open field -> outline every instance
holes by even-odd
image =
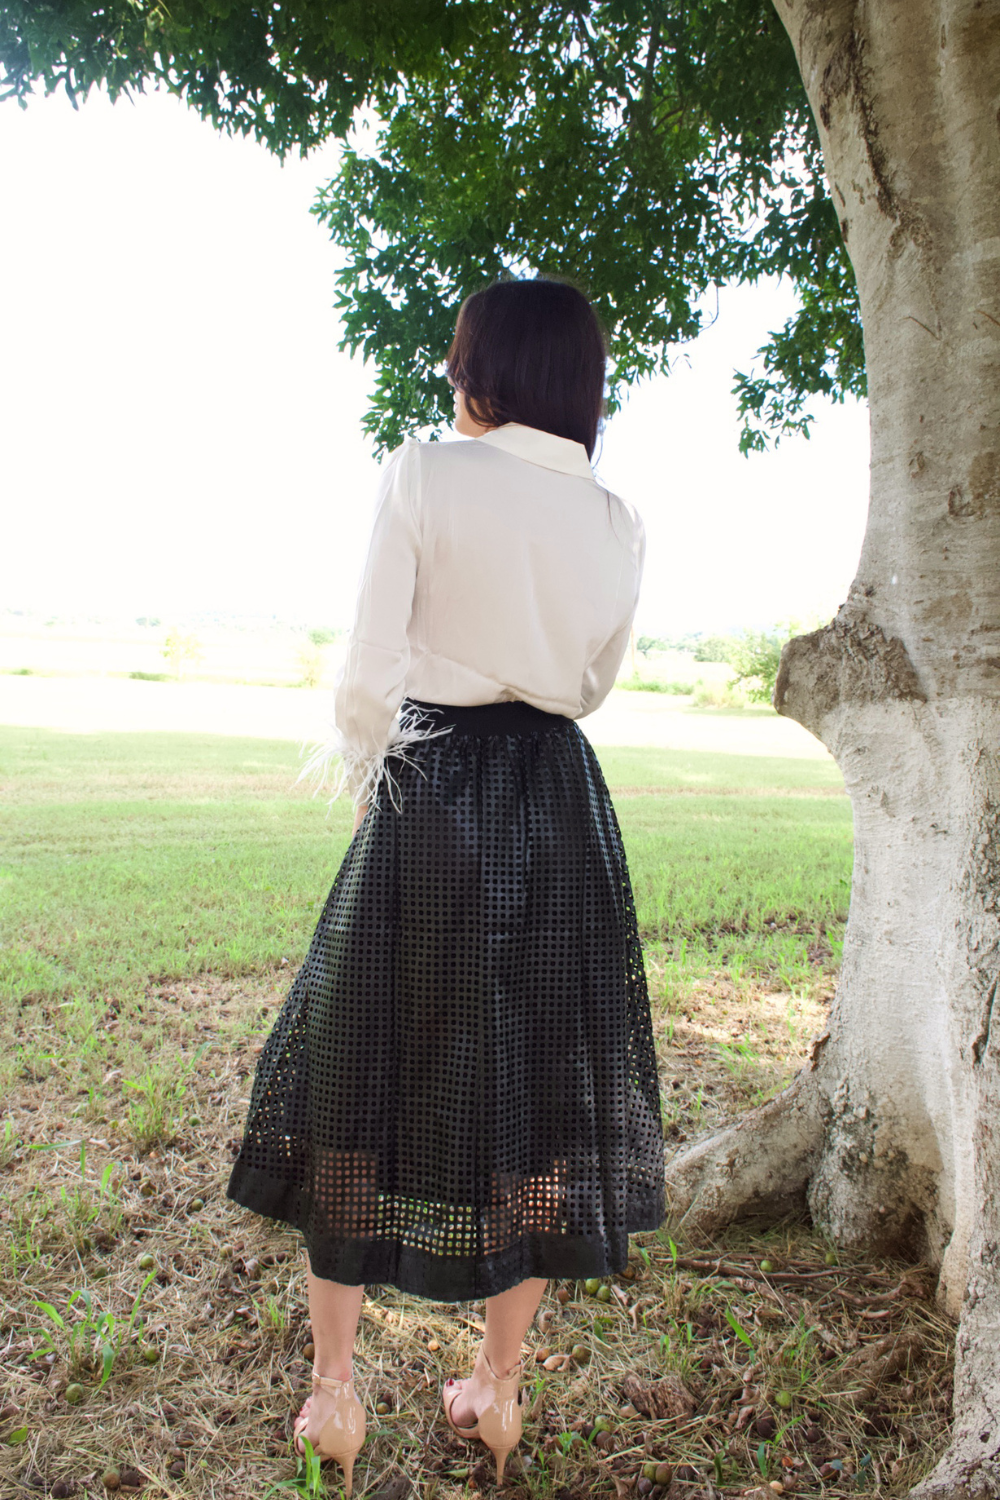
[[[293,686],[301,682],[308,665],[319,683],[330,683],[343,654],[346,630],[323,630],[327,644],[315,646],[306,627],[276,620],[194,619],[177,623],[166,620],[121,621],[72,619],[64,620],[14,615],[10,611],[0,613],[0,674],[76,677],[127,678],[131,676],[178,678],[195,683]],[[621,674],[694,685],[699,681],[719,684],[732,675],[726,664],[696,661],[691,651],[660,650],[644,655],[627,653]],[[180,660],[170,658],[165,648],[170,635],[179,633],[192,643],[193,653]]]
[[[305,629],[277,622],[253,621],[242,626],[225,621],[180,623],[165,620],[150,624],[80,620],[66,621],[25,618],[17,621],[8,614],[0,620],[0,673],[23,673],[42,676],[127,677],[132,673],[176,678],[178,664],[167,657],[164,650],[169,635],[175,629],[191,641],[197,653],[179,662],[185,680],[206,683],[246,683],[290,685],[302,679],[305,660],[316,653]],[[324,672],[331,671],[336,656],[331,643],[316,657]]]
[[[102,676],[23,676],[0,673],[0,725],[51,728],[73,733],[186,733],[244,738],[283,739],[297,743],[325,734],[332,712],[332,694],[324,690],[194,682],[149,682]],[[599,710],[581,722],[595,746],[641,746],[714,753],[831,761],[825,749],[805,729],[761,706],[740,711],[690,708],[685,701],[659,694],[614,690]]]
[[[2,1397],[0,1401],[0,1493],[103,1495],[106,1470],[154,1495],[244,1500],[295,1474],[286,1439],[307,1378],[304,1275],[296,1236],[245,1213],[223,1197],[260,1046],[280,1006],[349,838],[350,809],[325,807],[294,782],[299,762],[291,741],[180,734],[87,734],[0,728],[4,945],[0,981]],[[734,1231],[719,1246],[678,1239],[670,1227],[634,1239],[631,1270],[601,1289],[551,1282],[531,1344],[530,1419],[509,1486],[522,1496],[649,1495],[652,1500],[746,1495],[902,1495],[944,1443],[953,1330],[936,1312],[923,1275],[890,1262],[847,1267],[803,1224]],[[627,844],[647,958],[668,1138],[672,1145],[781,1088],[806,1055],[833,991],[850,884],[851,818],[835,767],[823,755],[736,754],[682,746],[600,750]],[[489,1465],[452,1435],[439,1411],[439,1383],[469,1365],[483,1305],[440,1305],[369,1287],[355,1365],[371,1433],[355,1470],[358,1489],[401,1498],[400,1476],[429,1500],[490,1487]]]

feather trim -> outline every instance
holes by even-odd
[[[415,764],[406,753],[413,745],[451,732],[451,726],[434,728],[432,715],[411,706],[401,719],[390,723],[388,740],[384,751],[365,754],[347,741],[340,730],[333,725],[327,737],[311,747],[304,741],[300,748],[300,755],[309,754],[295,782],[310,780],[314,781],[313,796],[317,795],[334,776],[333,788],[328,807],[347,791],[357,807],[363,803],[376,808],[382,787],[386,788],[392,805],[400,811],[399,788],[389,764],[390,757],[402,764]]]

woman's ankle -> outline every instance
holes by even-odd
[[[496,1379],[510,1379],[516,1373],[520,1364],[519,1354],[512,1360],[493,1358],[486,1350],[484,1343],[480,1348],[485,1373]]]
[[[322,1378],[343,1382],[353,1379],[353,1369],[352,1360],[321,1359],[317,1356],[314,1361],[313,1372]]]

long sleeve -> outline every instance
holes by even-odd
[[[337,678],[334,699],[335,730],[325,741],[315,746],[300,775],[324,782],[335,759],[340,767],[332,798],[348,793],[356,806],[376,800],[388,750],[424,736],[412,726],[402,730],[394,720],[403,698],[410,655],[407,632],[412,610],[420,549],[418,444],[408,439],[388,456],[381,469],[372,530],[346,654]]]
[[[418,513],[418,447],[409,439],[387,457],[381,473],[371,537],[360,585],[354,622],[335,692],[335,718],[345,770],[344,787],[357,805],[372,798],[383,764],[393,721],[403,698],[410,656],[407,631],[412,609],[420,545]]]
[[[634,511],[636,528],[630,562],[626,572],[627,588],[625,600],[626,610],[624,616],[587,664],[581,689],[581,717],[594,712],[604,701],[613,687],[628,645],[630,633],[638,603],[645,556],[645,531],[640,519]]]

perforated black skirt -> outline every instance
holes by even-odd
[[[658,1228],[664,1217],[664,1164],[659,1091],[648,997],[629,875],[617,820],[594,752],[576,722],[517,702],[471,708],[416,704],[452,731],[409,747],[393,769],[399,792],[370,810],[344,856],[307,954],[258,1060],[242,1147],[232,1171],[227,1196],[253,1211],[300,1228],[315,1275],[346,1284],[387,1284],[433,1300],[455,1302],[496,1294],[530,1277],[590,1277],[625,1268],[629,1233]]]

